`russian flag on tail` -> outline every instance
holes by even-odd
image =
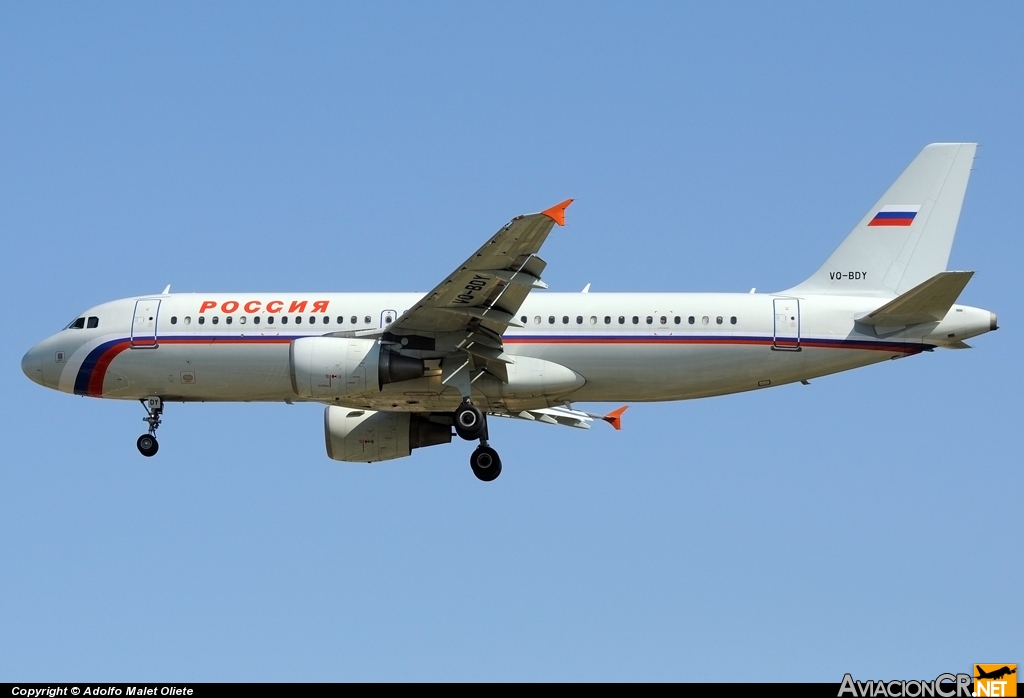
[[[868,224],[869,227],[880,226],[910,226],[913,222],[921,207],[920,205],[885,205],[879,210]]]

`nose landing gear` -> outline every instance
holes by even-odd
[[[489,482],[497,478],[501,471],[501,460],[496,451],[488,445],[488,436],[486,415],[467,398],[454,413],[454,421],[456,433],[465,440],[472,440],[479,439],[480,445],[475,449],[470,458],[471,469],[476,477],[482,481]]]
[[[155,436],[156,430],[160,426],[163,409],[162,399],[159,397],[149,397],[140,400],[147,412],[147,416],[143,419],[149,426],[148,433],[139,437],[137,441],[137,448],[143,456],[151,457],[157,453],[159,445]]]

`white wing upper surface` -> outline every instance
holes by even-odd
[[[411,308],[403,313],[386,330],[383,339],[399,343],[405,352],[420,351],[425,354],[442,355],[463,352],[501,377],[505,372],[501,337],[508,326],[518,326],[515,316],[532,288],[546,288],[539,278],[546,264],[537,254],[555,224],[564,225],[564,212],[571,199],[539,213],[519,216],[506,225],[455,270]]]

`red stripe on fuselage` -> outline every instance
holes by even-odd
[[[101,397],[103,393],[103,385],[107,369],[114,358],[130,346],[130,341],[125,340],[108,348],[99,358],[90,375],[86,395],[94,397]]]
[[[702,344],[723,345],[759,346],[771,347],[777,343],[771,338],[720,338],[654,337],[609,337],[595,338],[521,337],[507,336],[503,338],[505,344],[626,344],[639,345],[656,344],[660,345],[677,344],[698,345]],[[803,347],[815,348],[866,350],[912,354],[922,352],[926,347],[922,345],[911,345],[881,342],[829,340],[819,340],[802,338],[798,344]],[[787,348],[796,346],[795,339],[781,338],[778,343],[783,343]]]

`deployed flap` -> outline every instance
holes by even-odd
[[[891,297],[904,293],[946,269],[977,146],[973,143],[937,143],[926,146],[889,189],[868,212],[818,271],[804,282],[784,293],[788,295],[825,294]]]
[[[584,429],[590,429],[590,424],[593,420],[592,416],[588,413],[564,407],[556,407],[552,408],[541,408],[524,410],[517,413],[491,412],[492,416],[508,417],[549,424],[567,426]]]
[[[482,328],[500,337],[508,326],[516,325],[515,316],[531,289],[545,287],[539,278],[546,264],[536,256],[554,225],[564,225],[564,209],[571,203],[570,199],[540,213],[519,216],[502,228],[476,252],[416,304],[400,316],[388,329],[389,334],[398,336],[409,335],[435,336],[447,332],[471,331]]]
[[[859,323],[878,326],[894,327],[941,321],[946,315],[974,274],[970,271],[949,271],[939,273],[870,313],[856,318]]]

